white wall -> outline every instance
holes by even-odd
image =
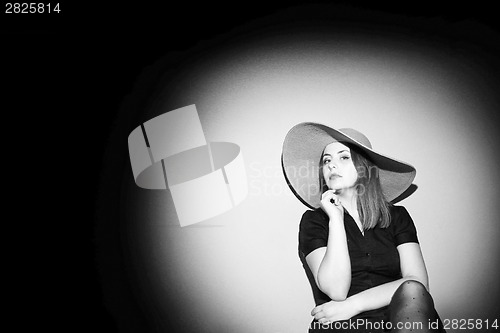
[[[195,226],[183,228],[176,227],[176,217],[167,193],[149,195],[141,222],[146,231],[144,242],[148,244],[148,271],[143,273],[158,283],[157,299],[182,299],[181,305],[187,307],[185,325],[205,331],[283,333],[305,332],[311,319],[309,313],[314,305],[311,291],[297,254],[298,223],[305,208],[292,194],[283,179],[280,163],[281,146],[288,129],[301,121],[317,121],[337,128],[352,127],[366,133],[375,149],[416,166],[418,191],[399,204],[405,205],[415,221],[430,277],[431,291],[442,319],[493,319],[498,313],[497,296],[500,290],[494,278],[499,267],[498,252],[498,191],[492,180],[497,164],[495,154],[496,122],[488,118],[498,106],[493,104],[488,86],[471,63],[463,62],[449,50],[441,50],[438,45],[420,45],[400,40],[393,42],[380,38],[358,39],[340,35],[276,36],[228,48],[217,56],[199,60],[179,83],[179,107],[196,103],[207,140],[235,142],[242,148],[249,184],[249,196],[243,203],[231,211]]]

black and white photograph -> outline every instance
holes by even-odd
[[[373,3],[291,1],[287,3],[157,3],[101,4],[55,2],[45,3],[4,3],[1,19],[4,145],[5,212],[9,284],[13,289],[7,319],[13,321],[17,331],[161,333],[166,332],[269,333],[358,332],[500,332],[500,248],[499,187],[496,175],[500,161],[497,146],[500,142],[500,29],[493,4]]]

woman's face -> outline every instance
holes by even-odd
[[[333,142],[325,147],[322,159],[322,170],[325,183],[330,190],[341,190],[354,187],[358,176],[357,172],[352,160],[350,149],[340,142]]]

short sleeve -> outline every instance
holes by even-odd
[[[300,222],[299,233],[299,249],[305,257],[306,256],[313,251],[318,248],[327,246],[328,236],[328,221],[324,217],[320,211],[316,210],[316,211],[309,210],[304,213]]]
[[[405,207],[399,206],[394,206],[393,209],[397,210],[393,216],[394,220],[392,222],[394,229],[394,235],[395,245],[397,246],[405,243],[414,242],[418,243],[417,231],[413,221]]]

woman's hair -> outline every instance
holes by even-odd
[[[383,228],[388,227],[391,222],[389,209],[390,205],[385,198],[380,183],[378,167],[355,147],[351,145],[347,145],[351,151],[351,157],[358,174],[357,180],[355,185],[357,196],[357,207],[360,219],[364,229],[371,229],[378,225]],[[322,169],[322,160],[321,158],[319,171],[320,185],[323,193],[329,188],[325,185]]]

